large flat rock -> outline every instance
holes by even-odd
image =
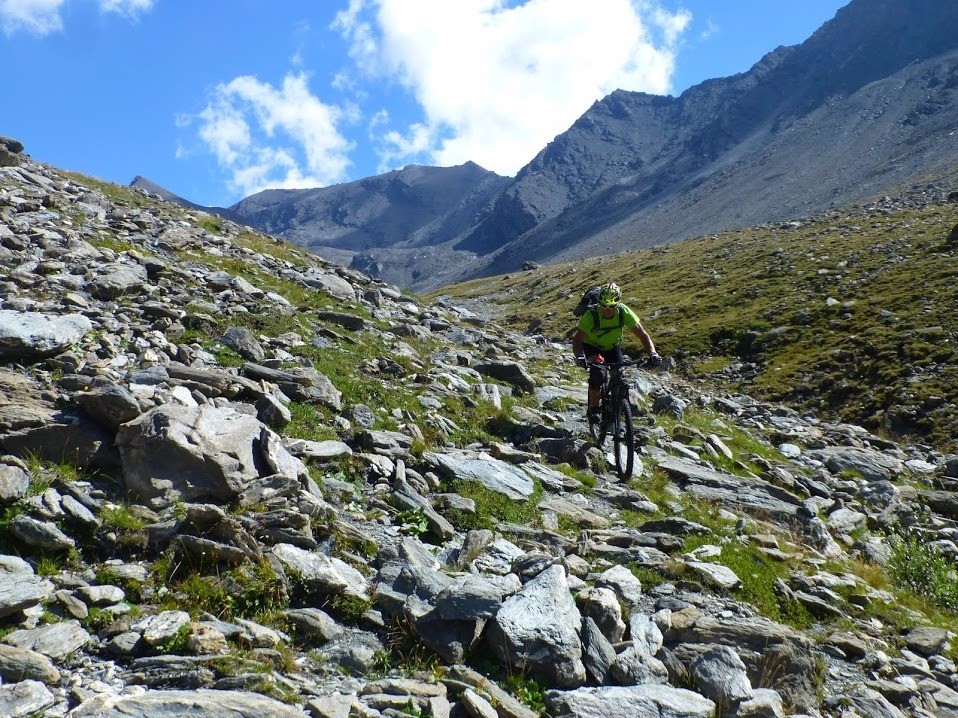
[[[522,469],[513,465],[486,455],[474,455],[466,453],[441,453],[427,452],[422,456],[426,461],[435,466],[447,477],[478,482],[490,490],[500,493],[511,499],[523,501],[528,499],[535,490],[533,479]]]
[[[85,701],[68,714],[68,718],[180,718],[184,716],[194,716],[206,718],[304,718],[308,715],[300,709],[256,693],[200,689],[196,690],[157,690],[134,696],[98,696]]]
[[[619,687],[580,688],[573,691],[547,691],[546,698],[549,714],[561,718],[661,718],[712,718],[715,714],[716,703],[694,692],[665,685],[642,685]]]
[[[690,459],[669,456],[662,459],[658,466],[667,472],[683,489],[697,498],[763,518],[772,517],[784,522],[796,521],[802,504],[802,499],[795,495],[760,479],[739,477],[701,464]]]
[[[35,312],[24,312],[12,310],[0,310],[0,357],[11,357],[31,359],[53,356],[66,350],[93,329],[92,324],[85,316],[76,314],[60,315],[51,315]]]

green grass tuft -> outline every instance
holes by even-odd
[[[904,536],[892,540],[892,551],[888,566],[890,575],[897,586],[925,599],[936,607],[958,612],[958,580],[953,563],[932,547],[915,536]]]

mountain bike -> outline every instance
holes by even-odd
[[[606,363],[588,362],[586,366],[607,369],[601,390],[600,407],[600,415],[597,421],[589,415],[589,432],[596,445],[601,449],[607,435],[611,433],[616,472],[621,479],[628,479],[632,475],[634,460],[634,435],[629,386],[622,369],[629,366],[648,365],[646,361],[627,360],[622,362],[610,362]]]

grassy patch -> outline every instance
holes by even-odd
[[[724,422],[717,414],[689,407],[681,421],[664,414],[655,417],[657,423],[671,435],[682,431],[684,426],[692,429],[692,436],[682,436],[680,440],[685,444],[701,449],[702,458],[710,463],[718,469],[737,475],[760,474],[763,469],[756,462],[756,458],[768,461],[784,461],[785,457],[766,441],[731,423]],[[704,436],[715,434],[732,451],[733,458],[729,459],[723,454],[714,455],[703,449],[705,442],[695,436],[696,432]]]
[[[162,606],[165,610],[184,610],[195,618],[204,611],[226,620],[238,617],[270,624],[277,613],[289,605],[289,600],[282,580],[265,561],[240,567],[220,574],[206,575],[199,572],[191,572],[187,566],[172,564],[167,556],[154,562],[153,581],[159,587],[168,586],[170,590],[163,599]]]
[[[885,212],[852,207],[804,222],[800,228],[765,226],[687,240],[661,247],[477,280],[441,289],[442,295],[457,298],[479,297],[498,305],[502,323],[520,331],[534,318],[542,318],[546,335],[564,341],[574,322],[570,311],[585,290],[612,275],[625,290],[625,302],[637,310],[662,353],[677,357],[680,371],[709,375],[729,389],[807,409],[825,416],[863,425],[874,431],[891,429],[954,452],[958,445],[958,248],[943,241],[958,220],[958,208],[949,205]],[[729,365],[743,362],[751,363],[758,373],[742,375],[726,371]],[[626,348],[640,349],[629,336]]]
[[[537,525],[540,520],[540,515],[537,506],[544,493],[541,485],[536,480],[534,492],[527,501],[518,501],[511,499],[500,493],[488,489],[480,483],[472,481],[454,480],[449,487],[451,491],[474,501],[476,505],[475,515],[457,511],[448,512],[448,517],[459,530],[480,529],[494,530],[499,523],[503,522],[521,525]]]
[[[58,574],[64,567],[64,562],[61,557],[55,557],[44,555],[37,562],[34,568],[36,574],[40,576],[52,576]]]
[[[958,582],[952,562],[943,555],[915,536],[905,536],[893,539],[891,555],[888,566],[890,575],[896,586],[922,598],[933,606],[953,612],[958,610]]]
[[[385,409],[387,414],[396,408],[418,414],[422,410],[409,391],[395,377],[382,377],[366,374],[360,369],[371,358],[388,356],[390,352],[388,347],[375,338],[363,336],[355,345],[343,345],[329,350],[306,345],[295,347],[291,353],[310,360],[318,371],[326,375],[343,395],[343,405],[360,404]]]
[[[774,582],[779,579],[786,580],[790,573],[790,566],[783,562],[772,559],[759,551],[755,546],[733,541],[722,545],[722,554],[714,561],[728,567],[738,576],[742,583],[741,588],[731,592],[735,597],[753,605],[759,613],[773,620],[801,629],[808,628],[816,621],[803,605],[796,601],[788,601],[774,592]]]
[[[102,232],[99,234],[91,237],[89,241],[94,247],[109,249],[115,252],[120,253],[127,252],[133,250],[149,255],[149,252],[144,252],[140,246],[129,241],[120,239],[115,236]]]
[[[326,308],[342,309],[341,303],[322,292],[295,281],[286,279],[264,270],[254,260],[228,256],[216,256],[191,250],[180,253],[183,259],[212,268],[225,271],[234,276],[241,277],[263,291],[276,293],[296,307],[297,311],[284,314],[278,310],[231,315],[228,320],[232,323],[241,322],[249,329],[274,336],[290,331],[302,332],[310,328],[304,322],[309,311]],[[350,308],[351,312],[365,318],[369,317],[368,310],[358,305]]]
[[[234,242],[255,252],[278,259],[283,260],[300,267],[310,264],[308,260],[312,256],[307,252],[282,241],[269,238],[262,235],[244,231],[235,238]]]
[[[291,422],[283,429],[283,433],[290,437],[318,441],[338,439],[338,435],[327,413],[321,408],[315,405],[296,402],[292,402],[288,405],[292,418]]]
[[[26,470],[30,477],[30,482],[26,497],[38,496],[58,482],[71,483],[81,478],[81,472],[74,466],[66,462],[56,463],[42,459],[35,455],[30,455],[25,460]]]
[[[246,360],[230,347],[215,341],[204,343],[204,349],[215,356],[218,364],[223,367],[239,367],[243,365]]]
[[[96,633],[102,630],[111,624],[117,619],[117,615],[101,608],[95,607],[90,607],[86,618],[81,620],[81,624],[91,633]]]
[[[171,636],[165,641],[155,646],[158,653],[165,654],[182,655],[187,653],[187,646],[191,631],[191,627],[188,624],[181,627],[175,634]]]
[[[594,474],[574,467],[567,463],[562,463],[552,467],[561,473],[580,482],[587,493],[597,486],[598,481]]]
[[[634,576],[639,579],[644,591],[647,591],[670,580],[663,572],[649,567],[630,564],[628,567]]]
[[[99,516],[102,523],[100,530],[115,533],[117,537],[116,544],[129,551],[139,551],[146,548],[147,539],[142,530],[148,523],[132,509],[130,505],[122,504],[116,506],[105,508]]]
[[[442,659],[431,649],[426,646],[416,632],[410,619],[404,616],[393,616],[389,622],[385,641],[391,665],[406,671],[436,673],[443,667]]]
[[[325,606],[329,611],[351,624],[355,624],[359,622],[363,615],[372,608],[372,601],[354,596],[345,594],[338,594],[327,599]]]
[[[215,234],[222,234],[225,230],[225,226],[224,221],[220,217],[213,215],[206,215],[200,217],[196,222],[196,226],[208,232]]]
[[[256,619],[276,612],[288,606],[288,598],[282,578],[276,574],[268,562],[263,560],[253,564],[242,566],[229,573],[229,582],[231,584],[233,603],[232,609],[238,616]]]
[[[517,673],[510,673],[503,682],[504,688],[523,704],[540,715],[544,715],[546,707],[545,702],[545,687],[534,678]]]

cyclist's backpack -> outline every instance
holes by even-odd
[[[601,289],[601,285],[596,285],[585,292],[579,302],[573,310],[574,317],[580,317],[588,310],[598,306],[599,297]]]

